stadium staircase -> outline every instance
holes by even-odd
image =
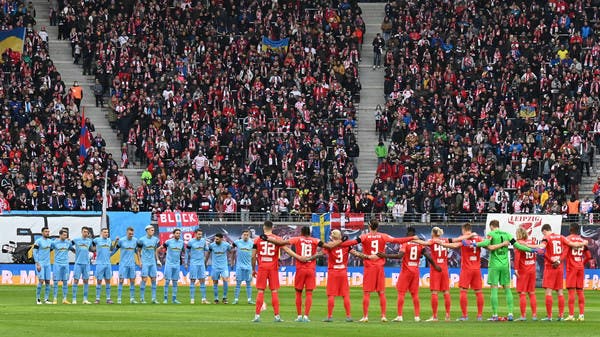
[[[357,180],[357,184],[363,191],[370,189],[375,176],[377,165],[377,159],[375,153],[375,148],[378,142],[378,133],[375,129],[374,111],[378,104],[383,107],[385,102],[383,90],[384,80],[384,72],[383,67],[377,70],[372,70],[373,60],[373,49],[371,44],[376,34],[381,32],[380,27],[384,17],[384,11],[385,3],[359,3],[362,10],[362,17],[366,25],[366,32],[364,36],[359,71],[362,87],[360,94],[360,104],[357,110],[358,128],[357,140],[360,147],[360,156],[357,161],[357,167],[359,174]]]
[[[73,59],[71,55],[71,48],[69,40],[58,40],[58,30],[57,26],[50,26],[49,16],[50,6],[57,0],[32,0],[36,11],[36,24],[35,28],[38,32],[44,25],[49,35],[49,43],[50,57],[61,75],[63,81],[67,90],[73,85],[74,81],[78,81],[83,90],[83,94],[82,105],[85,109],[85,116],[89,118],[95,128],[94,135],[99,132],[106,142],[106,151],[113,154],[114,159],[120,166],[121,156],[121,141],[117,135],[116,131],[112,129],[106,117],[108,110],[107,106],[110,99],[104,96],[105,105],[104,109],[95,107],[95,99],[92,88],[94,84],[94,76],[86,76],[82,75],[82,66],[73,64]],[[136,186],[140,185],[142,169],[136,168],[122,169],[130,182]]]

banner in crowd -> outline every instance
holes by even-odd
[[[0,285],[36,285],[35,265],[31,264],[5,264],[0,266]],[[597,290],[600,286],[600,270],[585,270],[584,281],[584,288],[588,290]],[[279,272],[279,278],[281,286],[294,286],[295,267],[291,266],[281,266]],[[348,270],[348,278],[350,286],[361,288],[364,276],[362,267],[350,267]],[[385,267],[386,287],[394,287],[398,280],[400,271],[399,268]],[[327,267],[319,266],[316,271],[316,285],[320,287],[325,287],[327,278]],[[451,288],[457,288],[460,274],[460,269],[454,268],[449,269],[449,283]],[[420,287],[428,288],[430,279],[429,268],[420,268]],[[180,271],[179,285],[189,285],[190,281],[188,275],[188,270],[182,267]],[[112,272],[111,285],[118,285],[118,266],[113,264]],[[164,285],[164,279],[163,268],[160,266],[157,275],[157,281],[158,285]],[[92,266],[90,273],[90,278],[89,282],[92,286],[96,284],[96,280],[94,276],[95,266]],[[135,284],[139,285],[141,281],[141,270],[137,267]],[[487,269],[482,269],[482,278],[484,286],[487,287]],[[210,267],[207,268],[206,281],[208,286],[212,285],[212,281],[210,277]],[[236,285],[235,274],[232,268],[231,276],[229,282],[230,285]],[[68,283],[73,284],[73,266],[72,264]],[[515,286],[516,278],[513,274],[512,281],[512,286]]]
[[[0,55],[5,54],[6,50],[10,49],[14,52],[23,53],[23,47],[25,39],[25,27],[20,27],[22,28],[17,28],[9,30],[0,31]]]
[[[311,219],[311,236],[316,238],[324,242],[328,241],[329,239],[331,228],[331,222],[330,213],[319,214],[313,213]]]
[[[352,230],[360,230],[365,227],[364,222],[364,213],[347,213],[349,214],[341,213],[331,213],[331,229]]]
[[[195,230],[198,226],[198,217],[196,213],[192,212],[169,211],[158,214],[158,222],[159,236],[161,243],[167,240],[172,236],[172,231],[176,228],[180,228],[182,237],[186,242],[193,237]]]
[[[266,52],[267,50],[271,50],[280,54],[284,54],[287,53],[289,42],[289,38],[286,38],[278,40],[272,40],[268,38],[264,35],[262,38],[261,44],[261,48],[262,52]]]
[[[545,224],[550,224],[554,233],[561,233],[562,215],[551,215],[529,214],[516,214],[494,213],[487,214],[486,225],[486,233],[489,229],[489,223],[493,220],[498,220],[500,224],[500,229],[516,237],[516,230],[520,227],[524,228],[527,232],[529,237],[536,238],[539,242],[544,237],[541,231],[541,227]]]

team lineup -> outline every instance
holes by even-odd
[[[110,239],[108,229],[102,229],[99,237],[91,238],[90,229],[83,227],[79,238],[69,239],[67,230],[61,228],[58,238],[51,240],[49,228],[42,228],[42,236],[33,244],[33,257],[38,278],[36,304],[58,304],[58,287],[61,283],[63,304],[77,304],[79,283],[83,283],[82,304],[91,304],[88,298],[92,254],[95,258],[96,297],[93,303],[100,304],[102,283],[105,287],[106,304],[111,304],[112,255],[118,253],[118,293],[115,301],[122,304],[124,286],[128,280],[130,303],[146,303],[146,288],[149,279],[151,287],[150,303],[158,304],[157,289],[157,273],[162,267],[165,281],[163,303],[181,304],[177,297],[181,266],[189,272],[190,303],[195,304],[197,284],[200,288],[201,304],[209,304],[206,287],[207,265],[210,260],[214,303],[228,304],[230,266],[235,265],[235,292],[233,304],[240,304],[241,287],[245,286],[246,303],[256,306],[253,322],[261,322],[261,313],[265,308],[265,290],[270,290],[275,322],[281,322],[279,294],[279,262],[281,249],[296,260],[296,271],[294,281],[297,322],[309,322],[316,280],[316,258],[327,258],[327,278],[326,282],[327,312],[324,322],[332,322],[336,297],[342,297],[346,322],[352,322],[348,269],[349,254],[362,259],[364,264],[362,312],[359,322],[368,323],[371,293],[376,292],[378,296],[382,322],[388,322],[384,266],[387,259],[401,259],[401,269],[396,285],[397,305],[394,322],[404,322],[403,311],[406,292],[410,293],[414,309],[414,321],[420,322],[419,267],[423,257],[430,266],[431,317],[424,321],[451,320],[451,302],[448,263],[448,249],[460,249],[461,267],[459,282],[460,321],[468,321],[468,290],[472,289],[475,294],[477,311],[476,320],[483,320],[484,297],[482,291],[481,253],[483,248],[489,251],[488,276],[492,314],[488,321],[527,319],[527,298],[530,304],[532,320],[538,320],[535,290],[536,280],[536,255],[543,255],[544,265],[542,286],[545,290],[546,315],[541,321],[584,320],[585,300],[583,289],[585,263],[594,264],[585,240],[581,239],[579,225],[571,224],[569,237],[554,233],[550,225],[542,225],[543,238],[539,243],[522,228],[518,228],[515,237],[501,229],[498,220],[491,221],[485,238],[473,232],[469,223],[463,224],[461,236],[454,238],[443,237],[443,229],[436,227],[432,228],[430,240],[424,240],[415,235],[415,229],[408,226],[406,236],[395,238],[379,232],[377,220],[370,220],[367,232],[350,240],[339,230],[333,230],[327,242],[312,237],[310,227],[302,227],[299,236],[285,239],[274,234],[272,221],[264,221],[262,235],[252,239],[250,230],[243,231],[240,238],[230,243],[218,232],[210,243],[204,236],[201,228],[196,228],[194,237],[185,242],[179,229],[174,229],[170,238],[161,243],[152,225],[148,225],[143,236],[136,239],[133,228],[127,228],[125,237]],[[511,285],[511,264],[514,269],[520,311],[518,317],[513,314],[514,301]],[[75,253],[71,301],[68,300],[69,252]],[[501,286],[506,298],[507,316],[500,316],[498,293]],[[141,280],[136,298],[135,279],[138,266],[141,270]],[[443,294],[444,312],[438,319],[439,293]],[[553,316],[553,292],[557,292],[558,316]],[[565,314],[564,282],[568,291],[568,315]],[[514,247],[514,262],[511,262],[509,246]],[[254,301],[252,293],[253,277],[257,293]],[[578,317],[574,316],[576,299],[578,303]],[[222,283],[222,295],[218,296],[220,279]],[[163,266],[159,257],[163,252],[165,257]],[[566,282],[562,279],[566,265]]]

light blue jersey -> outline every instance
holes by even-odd
[[[188,241],[187,246],[189,258],[189,265],[205,265],[205,254],[208,249],[208,246],[204,238],[198,239],[195,238]]]
[[[141,249],[141,260],[142,266],[156,266],[156,257],[155,252],[159,245],[159,239],[154,236],[151,237],[145,236],[137,240],[139,241],[137,246]]]
[[[172,238],[165,242],[163,246],[166,248],[166,255],[165,262],[166,260],[166,265],[171,266],[180,266],[181,262],[182,251],[184,250],[184,241],[181,239],[177,240]]]
[[[75,264],[80,264],[89,265],[90,263],[89,251],[92,244],[92,239],[88,238],[77,238],[72,241],[73,247],[75,251]]]
[[[117,246],[120,250],[120,259],[119,266],[135,267],[135,256],[137,245],[137,238],[132,238],[131,240],[127,239],[122,239],[118,241]]]
[[[223,270],[228,270],[228,258],[227,254],[231,249],[232,246],[228,243],[223,241],[219,245],[214,242],[209,245],[209,249],[211,252],[211,259],[212,269]]]
[[[69,255],[68,257],[69,252],[72,247],[72,241],[68,240],[55,239],[52,244],[52,248],[55,252],[55,265],[69,265]]]
[[[42,238],[35,240],[33,252],[34,261],[42,266],[47,266],[51,264],[50,259],[50,255],[52,248],[53,240],[49,238]]]
[[[237,239],[234,243],[237,248],[236,265],[236,269],[244,269],[251,270],[252,268],[251,259],[253,246],[254,244],[252,240],[245,241],[242,239]]]
[[[93,240],[93,244],[96,248],[96,265],[110,265],[111,263],[110,259],[112,254],[112,240],[109,238],[105,238],[98,237]]]

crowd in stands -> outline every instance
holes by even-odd
[[[385,70],[384,91],[387,103],[375,111],[380,140],[390,142],[386,149],[377,149],[380,162],[371,191],[381,208],[393,209],[395,218],[406,213],[427,213],[450,214],[496,212],[574,214],[600,211],[600,186],[595,188],[596,200],[579,198],[582,176],[593,174],[594,156],[600,144],[599,96],[600,92],[600,29],[600,2],[591,0],[509,1],[431,1],[389,1],[385,7],[385,17],[381,25],[385,48],[381,51]]]

